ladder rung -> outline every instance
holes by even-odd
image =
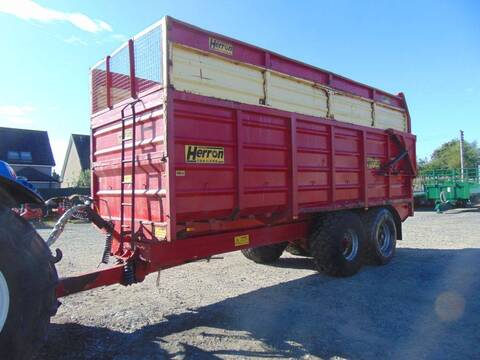
[[[130,159],[125,159],[127,160],[122,160],[122,163],[132,163],[135,162]]]
[[[122,181],[122,184],[132,184],[132,182],[131,181],[125,182],[127,181]]]
[[[132,138],[122,138],[122,142],[125,142],[133,140]]]
[[[127,227],[128,229],[130,226],[131,225],[122,224],[121,227],[123,228]]]
[[[122,206],[131,206],[134,204],[130,203],[121,203]]]

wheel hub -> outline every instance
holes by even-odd
[[[4,276],[2,272],[0,270],[0,332],[1,332],[5,324],[9,309],[9,305],[10,297],[9,292],[8,285]]]
[[[378,249],[383,256],[389,256],[392,250],[392,231],[388,223],[384,221],[381,225],[377,236]]]
[[[358,235],[353,230],[349,229],[344,233],[344,235],[341,243],[342,249],[342,253],[344,257],[347,261],[352,261],[357,256],[358,250]]]

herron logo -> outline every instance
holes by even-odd
[[[185,161],[188,163],[219,163],[223,164],[225,155],[224,147],[203,146],[199,145],[185,145]]]
[[[224,41],[211,37],[209,37],[209,49],[215,51],[229,55],[233,55],[233,45]]]

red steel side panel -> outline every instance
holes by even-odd
[[[142,97],[143,103],[137,104],[136,135],[135,144],[136,148],[135,207],[135,229],[140,230],[146,239],[153,239],[156,227],[164,226],[167,221],[167,201],[166,194],[168,186],[167,182],[165,158],[166,153],[165,138],[164,105],[164,94],[162,90],[157,90]],[[92,118],[92,175],[93,185],[92,190],[96,205],[104,218],[113,220],[115,224],[115,230],[119,232],[120,218],[121,160],[121,110],[124,104],[119,104],[114,109]],[[126,124],[126,137],[131,136],[132,128],[132,121],[127,119]],[[130,151],[132,144],[131,140],[126,143],[126,160],[130,160]],[[125,208],[126,225],[130,225],[131,208]],[[125,200],[129,200],[132,190],[131,185],[127,185]],[[131,164],[127,162],[126,176],[131,173]],[[114,253],[119,249],[119,243],[114,242]]]
[[[136,145],[137,149],[135,227],[142,235],[143,241],[162,240],[165,232],[156,232],[156,227],[166,229],[167,240],[246,229],[307,219],[316,212],[355,208],[363,208],[387,204],[397,206],[403,217],[411,213],[409,206],[412,198],[411,175],[406,170],[406,160],[400,160],[397,172],[379,172],[378,167],[397,156],[401,151],[390,138],[386,131],[256,106],[247,105],[169,90],[167,105],[168,126],[165,126],[165,93],[161,89],[142,97],[143,105],[138,108]],[[120,167],[121,135],[120,106],[94,117],[92,125],[93,195],[102,217],[113,219],[119,232],[120,202]],[[216,147],[224,149],[224,163],[192,163],[186,161],[186,146]],[[405,145],[415,160],[415,136],[404,133]],[[119,255],[119,243],[115,241],[113,251]],[[127,207],[125,219],[129,219],[130,211]],[[127,199],[132,189],[127,187]],[[147,252],[149,246],[140,245]],[[165,144],[167,134],[169,146]]]
[[[397,174],[381,172],[379,167],[397,156],[401,150],[390,140],[386,131],[266,108],[213,99],[171,90],[174,104],[173,119],[175,123],[175,181],[176,192],[172,194],[176,208],[176,218],[178,229],[184,229],[192,235],[197,231],[208,231],[212,232],[224,230],[219,224],[223,222],[238,223],[239,228],[246,225],[240,219],[261,219],[264,223],[293,221],[296,217],[320,211],[349,208],[363,208],[384,204],[410,203],[412,196],[411,182],[412,176],[406,169],[405,159],[399,162]],[[185,149],[189,146],[200,146],[224,148],[224,164],[187,162]],[[404,133],[407,148],[414,151],[415,137]]]

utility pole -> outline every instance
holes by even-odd
[[[461,129],[460,132],[460,156],[461,174],[461,179],[463,182],[464,174],[464,155],[463,157],[464,151],[464,133]]]

